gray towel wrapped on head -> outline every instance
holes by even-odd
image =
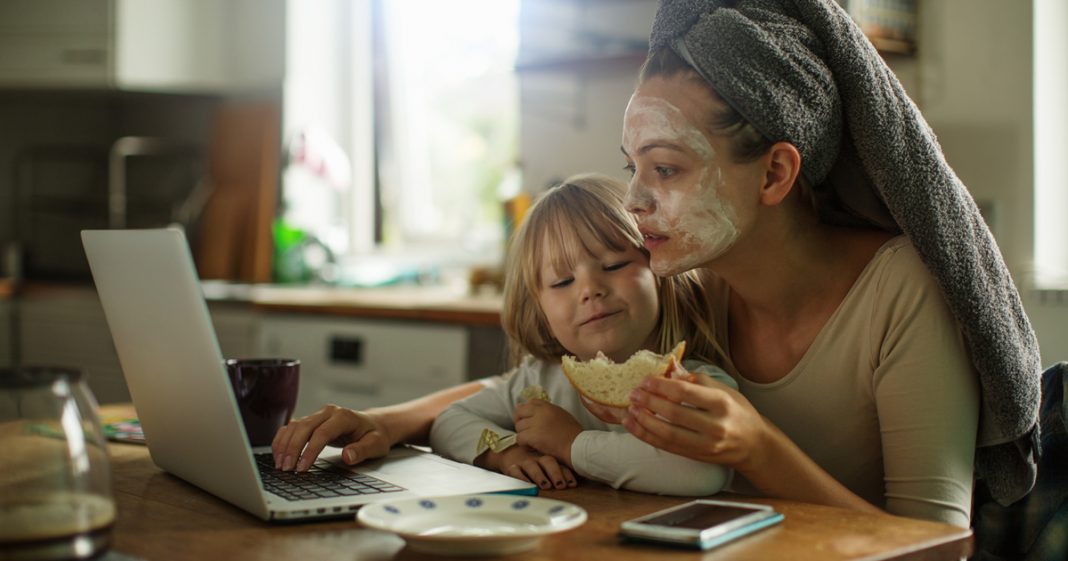
[[[998,501],[1006,505],[1024,496],[1034,484],[1038,434],[1039,379],[1041,366],[1037,342],[1003,258],[973,199],[946,161],[932,131],[889,68],[847,14],[832,0],[662,0],[652,28],[650,50],[670,47],[697,70],[727,102],[769,139],[794,143],[803,157],[802,172],[820,197],[838,204],[824,218],[846,224],[865,224],[906,233],[939,284],[967,340],[982,388],[976,471]]]

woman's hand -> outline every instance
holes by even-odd
[[[350,466],[366,459],[386,456],[394,442],[383,424],[374,415],[333,405],[327,405],[315,413],[293,421],[279,429],[271,444],[276,468],[284,470],[306,471],[311,465],[326,445],[343,447],[342,460]]]
[[[576,419],[568,412],[560,407],[539,399],[531,399],[517,405],[513,416],[518,444],[527,446],[554,457],[569,465],[571,464],[571,445],[583,429]]]
[[[769,431],[768,423],[739,392],[702,374],[691,374],[688,379],[648,378],[631,394],[631,406],[623,423],[627,430],[640,439],[660,449],[697,460],[729,466],[743,473],[747,472],[750,466],[761,465],[755,456],[761,452]]]
[[[690,381],[661,378],[647,378],[631,395],[632,404],[623,425],[636,437],[660,449],[697,460],[731,467],[743,475],[758,489],[768,496],[875,512],[881,511],[843,486],[807,455],[780,430],[758,413],[751,403],[737,391],[702,374],[694,374]]]
[[[477,465],[498,471],[509,476],[538,485],[542,489],[548,489],[552,488],[561,489],[577,486],[577,479],[571,470],[552,456],[540,452],[524,445],[516,444],[500,452],[486,451],[475,463]]]
[[[585,409],[603,422],[611,424],[622,424],[624,419],[629,416],[627,408],[617,407],[600,404],[587,399],[584,395],[580,395],[580,400]],[[692,381],[695,375],[691,373],[679,362],[677,358],[673,358],[673,367],[666,375],[672,379],[680,379]]]

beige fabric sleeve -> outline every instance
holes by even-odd
[[[897,259],[903,266],[882,277],[876,291],[885,297],[873,299],[872,319],[876,327],[869,333],[882,339],[870,341],[876,367],[872,378],[882,442],[886,505],[888,512],[912,517],[938,520],[964,527],[969,525],[973,479],[974,452],[978,426],[979,393],[977,377],[970,362],[968,349],[955,320],[934,282],[917,258],[902,254]]]

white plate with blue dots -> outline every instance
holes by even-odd
[[[374,503],[362,507],[356,517],[358,522],[367,527],[396,533],[405,539],[409,548],[418,552],[454,556],[499,555],[521,552],[535,548],[545,535],[565,531],[581,525],[587,520],[587,512],[580,507],[564,501],[535,497],[500,494],[479,494],[446,497],[420,498]]]

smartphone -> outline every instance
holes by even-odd
[[[627,540],[648,541],[707,550],[783,521],[783,515],[767,505],[730,501],[701,499],[658,511],[638,518],[623,522],[620,529],[620,536]]]

